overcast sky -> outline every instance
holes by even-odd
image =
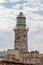
[[[28,38],[28,48],[29,46],[28,50],[30,51],[37,50],[41,52],[42,54],[43,52],[43,0],[0,0],[0,50],[6,50],[14,47],[14,35],[13,28],[15,27],[16,23],[16,18],[20,11],[22,11],[26,17],[27,28],[28,27],[29,27]]]

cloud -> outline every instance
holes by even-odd
[[[9,1],[14,3],[15,2],[21,1],[19,0],[9,0]]]
[[[43,4],[40,4],[39,7],[40,10],[43,11]]]
[[[0,3],[3,3],[7,0],[0,0]]]
[[[43,51],[42,52],[43,48],[43,31],[41,27],[39,27],[37,31],[28,33],[28,39],[29,51],[32,50],[33,51],[34,50],[38,50],[41,54]]]
[[[38,7],[33,8],[28,6],[29,7],[25,6],[23,8],[25,12],[25,8],[27,12],[28,11],[38,11],[39,10]]]
[[[15,25],[15,20],[14,20],[9,17],[7,18],[8,17],[4,18],[3,16],[3,20],[1,17],[0,22],[1,20],[0,25],[0,31],[9,31],[13,30],[13,28]]]
[[[0,49],[5,50],[6,48],[6,50],[13,47],[13,46],[14,40],[13,42],[14,38],[13,35],[14,33],[10,31],[11,32],[6,31],[8,32],[2,31],[4,32],[0,32]]]
[[[3,7],[2,5],[0,8],[0,31],[6,31],[10,30],[8,31],[12,30],[15,25],[16,21],[15,22],[17,14],[17,10],[8,9]]]

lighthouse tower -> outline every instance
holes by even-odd
[[[20,12],[16,19],[17,19],[16,28],[15,30],[14,28],[15,36],[15,40],[14,49],[17,49],[21,51],[27,51],[28,49],[27,36],[28,29],[26,29],[26,17],[22,14],[24,13]]]

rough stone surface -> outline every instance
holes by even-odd
[[[16,48],[22,51],[27,51],[28,49],[28,48],[27,44],[28,46],[27,41],[27,30],[26,29],[24,30],[19,30],[21,29],[15,31],[15,48]]]

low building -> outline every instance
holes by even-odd
[[[0,51],[0,60],[2,60],[6,58],[6,51]]]

